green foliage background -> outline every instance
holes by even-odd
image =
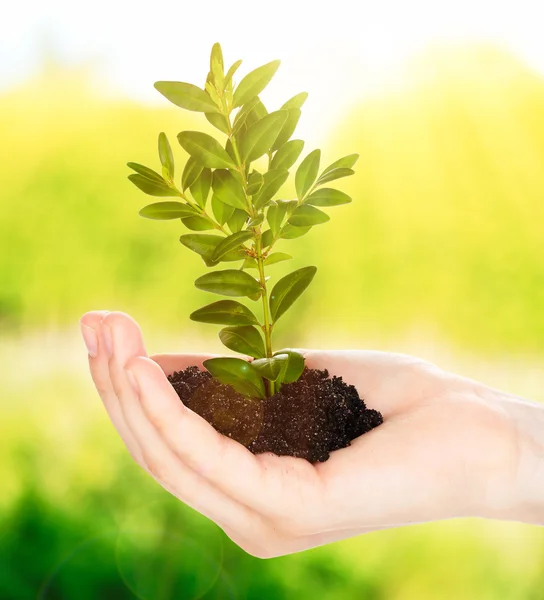
[[[515,524],[448,522],[373,534],[294,556],[263,562],[242,554],[216,527],[172,500],[128,460],[90,385],[76,321],[84,311],[95,308],[127,311],[141,323],[151,351],[221,350],[214,328],[190,322],[187,314],[202,304],[203,295],[191,284],[204,270],[200,259],[179,244],[180,224],[147,222],[136,214],[147,200],[126,180],[128,159],[156,167],[156,133],[164,129],[171,139],[193,123],[183,110],[157,109],[95,96],[88,74],[51,68],[36,79],[0,97],[1,164],[0,169],[0,482],[0,598],[10,600],[38,598],[59,599],[289,598],[423,600],[427,598],[533,600],[544,599],[544,536],[540,530]],[[318,277],[277,332],[286,345],[374,347],[416,352],[425,349],[427,359],[445,358],[446,366],[471,365],[468,374],[489,376],[488,383],[544,400],[544,81],[515,59],[489,48],[474,48],[421,60],[402,86],[355,103],[323,141],[324,161],[355,151],[361,154],[355,177],[340,186],[355,198],[352,204],[330,210],[332,222],[278,248],[295,254],[294,265],[272,267],[278,275],[294,267],[317,264]]]

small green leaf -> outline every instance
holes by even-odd
[[[224,239],[222,236],[211,234],[185,234],[180,237],[180,242],[185,246],[201,256],[207,266],[214,266],[218,264],[218,261],[213,261],[212,258],[213,253],[218,244]],[[239,250],[234,250],[221,257],[221,262],[227,262],[241,260],[245,257],[245,253]]]
[[[211,201],[212,211],[214,216],[216,220],[221,226],[225,224],[232,215],[235,209],[231,206],[226,204],[219,199],[214,193]]]
[[[305,290],[311,282],[318,268],[311,266],[299,269],[291,273],[279,280],[272,290],[270,297],[270,309],[272,318],[274,322],[278,320],[298,298]]]
[[[303,105],[306,101],[308,97],[308,92],[303,92],[296,95],[286,102],[284,104],[281,108],[281,110],[301,109]]]
[[[220,169],[225,168],[235,168],[236,166],[228,154],[215,138],[205,133],[196,131],[185,131],[178,134],[178,140],[181,146],[203,167],[216,168]]]
[[[295,130],[301,115],[301,111],[297,108],[294,108],[288,111],[288,115],[277,137],[270,150],[273,152],[277,150],[285,144],[286,144],[293,134]]]
[[[233,133],[237,134],[244,125],[246,120],[248,116],[252,111],[255,106],[261,102],[258,96],[255,96],[242,106],[235,118],[233,124]]]
[[[349,168],[336,168],[324,174],[318,179],[317,184],[322,185],[325,183],[345,177],[350,176],[354,174],[353,170]]]
[[[241,267],[242,269],[246,269],[250,268],[254,269],[258,269],[258,264],[256,260],[253,258],[249,257],[244,260],[244,261]]]
[[[201,290],[217,294],[236,297],[253,295],[261,292],[261,287],[254,277],[242,270],[232,269],[216,271],[206,274],[198,278],[195,282],[195,286]]]
[[[242,60],[238,60],[230,67],[225,76],[225,84],[224,82],[225,87],[229,85],[230,84],[235,73],[238,69],[242,63]]]
[[[230,171],[223,169],[214,170],[212,184],[213,190],[218,199],[232,207],[247,211],[247,205],[244,190],[241,184]]]
[[[305,365],[305,358],[299,353],[290,349],[283,349],[274,353],[274,356],[278,355],[287,354],[288,358],[289,358],[287,367],[283,375],[281,383],[292,383],[298,380],[304,371]]]
[[[279,237],[286,239],[295,239],[304,235],[311,230],[311,226],[299,227],[294,226],[290,224],[286,224],[282,229],[281,233]]]
[[[287,170],[279,169],[273,169],[264,174],[263,179],[263,185],[259,193],[254,200],[254,206],[259,210],[265,206],[274,196],[278,192],[289,176],[289,172]]]
[[[340,168],[346,168],[351,169],[355,164],[359,158],[359,154],[351,154],[340,159],[336,161],[331,164],[325,169],[321,175],[322,176],[335,169]]]
[[[204,217],[200,216],[192,216],[190,217],[182,218],[182,223],[189,229],[193,231],[203,231],[210,230],[215,228],[213,223],[208,219]]]
[[[262,187],[264,183],[264,179],[262,174],[254,170],[249,176],[248,180],[247,193],[252,196],[258,194]]]
[[[174,159],[171,147],[166,135],[164,132],[160,132],[158,139],[158,150],[161,163],[170,177],[171,181],[174,177]]]
[[[216,247],[211,259],[216,261],[220,259],[229,252],[238,248],[255,236],[251,231],[239,231],[223,239]]]
[[[244,127],[242,127],[240,131],[242,132],[261,119],[268,115],[268,111],[260,99],[254,104],[253,108],[249,111],[244,121]]]
[[[150,219],[159,220],[168,220],[194,216],[199,214],[197,211],[187,204],[172,201],[170,202],[160,202],[151,204],[144,207],[139,211],[140,216]]]
[[[318,175],[320,161],[321,151],[318,148],[306,156],[306,157],[299,166],[296,172],[295,179],[295,185],[298,199],[304,198],[304,196],[313,185]]]
[[[281,201],[276,202],[272,202],[268,209],[267,216],[267,220],[274,236],[277,236],[280,231],[285,216],[289,210],[293,208],[293,204],[296,205],[296,201],[291,202]]]
[[[163,184],[167,184],[164,179],[160,174],[153,170],[143,165],[134,162],[130,162],[126,165],[144,177]]]
[[[217,113],[209,113],[209,112],[205,114],[206,119],[215,127],[222,132],[228,135],[229,133],[229,129],[227,121],[224,115]]]
[[[228,357],[207,359],[203,363],[204,367],[210,372],[212,376],[225,385],[229,385],[241,394],[262,399],[266,397],[263,380],[255,369],[247,362],[241,359]]]
[[[173,188],[169,187],[167,183],[163,181],[162,183],[154,179],[150,179],[138,173],[128,175],[128,179],[142,191],[148,195],[157,196],[179,196],[179,192]]]
[[[198,163],[194,157],[190,156],[185,165],[182,175],[182,190],[184,191],[195,183],[202,172],[204,167]]]
[[[270,229],[267,229],[262,235],[261,241],[262,247],[263,249],[269,247],[275,241],[275,237]]]
[[[279,170],[284,169],[289,169],[298,159],[304,147],[304,141],[300,140],[290,140],[276,151],[271,162],[270,168]]]
[[[289,361],[289,356],[286,354],[274,354],[274,356],[270,358],[262,358],[252,361],[252,367],[264,378],[271,381],[275,381],[281,378],[282,375],[286,372]]]
[[[286,253],[276,252],[271,254],[265,259],[264,264],[265,266],[269,266],[277,263],[292,259],[292,256]]]
[[[212,73],[219,88],[223,89],[224,74],[224,64],[222,51],[221,47],[219,43],[215,43],[212,48],[210,59],[210,70]]]
[[[239,302],[231,300],[220,300],[196,310],[190,315],[190,319],[194,321],[214,324],[227,325],[259,325],[258,320],[249,308]]]
[[[197,203],[203,210],[205,207],[211,186],[212,174],[211,169],[204,167],[194,183],[190,187],[190,192]]]
[[[305,199],[305,203],[314,206],[323,206],[327,207],[340,205],[352,202],[351,197],[343,192],[332,188],[321,188],[314,192]]]
[[[250,126],[247,130],[240,138],[240,151],[242,162],[247,163],[252,162],[268,152],[279,134],[289,114],[287,111],[277,111],[265,116]]]
[[[158,81],[153,85],[157,90],[172,103],[187,110],[199,112],[219,112],[217,107],[206,92],[200,88],[192,84],[182,82],[164,81]]]
[[[301,205],[295,209],[293,213],[288,220],[288,223],[296,227],[303,227],[312,226],[324,223],[330,220],[330,218],[327,214],[313,206],[307,205]]]
[[[251,356],[255,358],[260,358],[265,356],[266,352],[262,336],[258,329],[252,326],[236,326],[223,328],[219,333],[219,337],[222,343],[228,348],[233,351]]]
[[[280,60],[275,60],[260,67],[252,71],[243,78],[235,90],[234,95],[233,108],[241,106],[253,97],[258,95],[268,84],[278,69],[280,64]]]
[[[241,230],[244,226],[248,218],[247,214],[244,210],[236,209],[235,210],[232,216],[227,222],[228,225],[232,233],[234,233]]]

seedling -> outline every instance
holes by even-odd
[[[251,362],[235,357],[213,358],[205,361],[204,366],[217,379],[245,395],[263,399],[278,392],[283,384],[297,381],[304,369],[304,356],[290,349],[275,350],[271,339],[278,321],[312,282],[317,270],[315,266],[299,268],[282,278],[269,290],[268,269],[278,263],[292,259],[291,255],[275,250],[278,242],[299,237],[330,219],[321,208],[351,203],[351,197],[327,184],[350,175],[359,155],[353,154],[339,159],[320,172],[321,151],[317,148],[304,157],[295,172],[296,199],[279,199],[278,195],[303,151],[304,141],[292,138],[308,95],[301,92],[283,104],[280,109],[269,113],[259,97],[278,69],[280,62],[276,60],[251,71],[236,86],[233,79],[242,61],[237,61],[225,72],[221,47],[216,43],[211,50],[210,69],[203,89],[189,83],[166,81],[155,82],[155,88],[172,103],[184,109],[201,113],[220,133],[222,140],[200,131],[183,131],[177,135],[179,144],[189,155],[181,176],[181,186],[177,186],[173,152],[166,135],[159,133],[158,149],[162,173],[129,161],[128,166],[135,172],[128,177],[141,191],[153,196],[180,198],[174,201],[155,202],[141,209],[140,216],[158,220],[180,219],[185,227],[194,232],[182,235],[179,242],[202,257],[206,267],[215,267],[223,263],[240,263],[238,268],[216,269],[198,278],[194,284],[201,290],[228,297],[246,297],[261,304],[260,316],[237,300],[223,299],[204,306],[190,314],[191,320],[226,326],[218,333],[222,343],[231,350],[254,358]]]

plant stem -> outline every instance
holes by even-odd
[[[271,358],[273,354],[271,337],[272,335],[272,324],[269,311],[269,301],[265,275],[264,270],[264,262],[262,250],[262,234],[259,226],[257,229],[256,242],[257,260],[260,282],[262,289],[262,298],[264,322],[263,327],[265,342],[266,357]],[[275,392],[275,385],[273,381],[269,381],[269,395],[272,396]]]

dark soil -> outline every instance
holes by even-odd
[[[297,382],[283,385],[279,393],[264,400],[253,399],[239,394],[229,386],[220,383],[207,372],[194,366],[172,374],[168,379],[185,405],[208,421],[217,431],[239,442],[256,454],[266,452],[303,458],[311,462],[322,462],[328,459],[331,451],[349,446],[351,441],[381,424],[384,418],[378,411],[366,408],[355,387],[347,384],[339,376],[330,378],[327,371],[306,369]]]

